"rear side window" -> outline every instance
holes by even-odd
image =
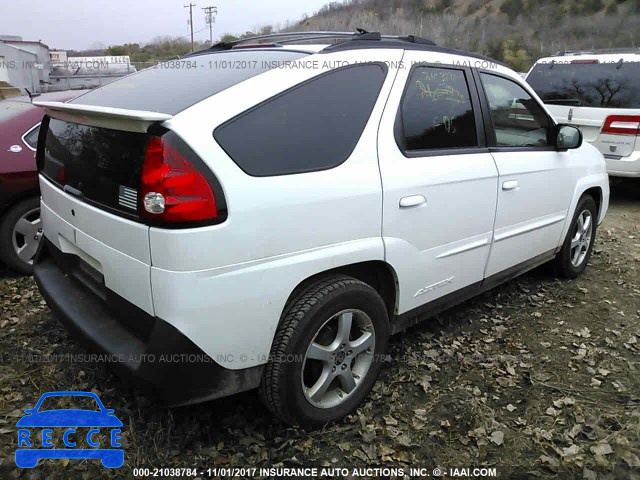
[[[25,134],[23,138],[24,141],[31,149],[36,150],[40,128],[40,126],[38,125]]]
[[[236,84],[274,68],[308,55],[300,52],[269,50],[255,51],[247,50],[199,55],[162,63],[137,73],[125,77],[79,97],[71,103],[167,113],[173,115],[199,102]]]
[[[452,148],[476,147],[477,143],[475,120],[468,87],[464,71],[454,69],[430,67],[417,67],[412,74],[401,106],[401,133],[398,138],[400,146],[406,151]]]
[[[527,78],[528,82],[545,103],[561,105],[607,108],[640,108],[640,62],[619,62],[615,63],[601,63],[537,64]]]
[[[215,139],[242,170],[251,176],[274,176],[322,170],[338,166],[351,155],[367,123],[386,77],[386,69],[377,64],[362,64],[333,71],[310,80],[279,95],[238,116],[220,127],[214,133]]]

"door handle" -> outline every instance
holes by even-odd
[[[519,188],[519,182],[516,180],[509,180],[502,183],[502,189],[505,191],[515,190]]]
[[[422,204],[426,203],[426,198],[422,195],[414,195],[401,198],[399,204],[401,208],[406,208],[418,206]]]

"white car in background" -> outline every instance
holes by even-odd
[[[580,128],[586,140],[595,145],[605,157],[609,175],[619,177],[640,177],[640,99],[640,49],[614,49],[577,52],[561,52],[555,56],[543,58],[537,61],[528,74],[526,80],[546,104],[548,109],[558,122],[574,125]]]
[[[35,262],[35,280],[54,313],[87,347],[110,355],[119,371],[153,387],[168,405],[189,404],[256,388],[273,413],[291,424],[320,425],[352,413],[371,391],[384,361],[389,335],[548,261],[560,277],[576,278],[587,265],[598,227],[608,209],[609,185],[602,155],[573,127],[555,123],[531,88],[515,72],[486,58],[439,46],[418,37],[389,37],[363,32],[356,34],[323,33],[283,34],[221,44],[162,68],[144,70],[89,93],[69,103],[38,102],[47,111],[38,148],[44,234]],[[290,45],[294,40],[342,39],[340,43],[323,46]]]

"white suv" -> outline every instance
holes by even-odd
[[[557,121],[577,126],[583,133],[585,139],[595,145],[604,154],[609,175],[619,177],[640,177],[640,102],[640,48],[598,50],[587,52],[561,52],[555,56],[538,60],[527,75],[527,81],[547,105],[550,112]]]
[[[583,272],[591,253],[597,226],[606,214],[610,195],[603,156],[583,140],[577,128],[555,124],[532,89],[515,72],[484,57],[440,47],[417,37],[388,37],[366,32],[355,34],[289,34],[274,44],[230,43],[129,76],[66,103],[39,103],[47,110],[38,147],[44,234],[35,264],[35,279],[53,312],[90,348],[106,354],[117,370],[153,387],[168,405],[184,405],[259,387],[266,405],[285,422],[311,425],[339,419],[353,411],[369,393],[382,366],[389,335],[550,260],[559,275],[572,278]],[[318,37],[344,40],[331,45],[304,46],[303,40],[318,42]]]

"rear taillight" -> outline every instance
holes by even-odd
[[[216,219],[218,215],[213,189],[203,174],[183,155],[167,141],[160,137],[151,136],[146,147],[141,179],[141,187],[139,191],[140,211],[144,217],[162,222],[177,223],[199,222]]]
[[[612,115],[607,117],[601,131],[602,133],[622,135],[636,135],[640,134],[640,116],[636,115]]]

